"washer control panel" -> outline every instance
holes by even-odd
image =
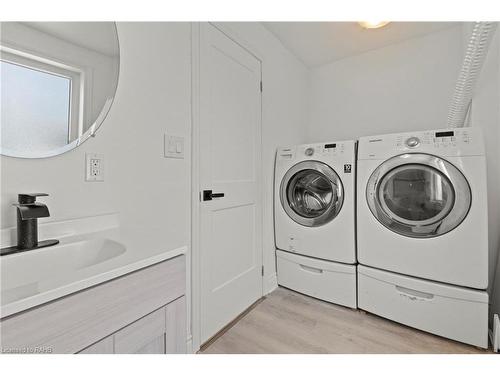
[[[301,154],[306,157],[316,158],[321,156],[332,157],[344,155],[346,148],[345,143],[341,142],[337,143],[326,143],[305,145],[299,146],[298,149],[299,155]]]
[[[304,153],[305,153],[306,156],[313,156],[315,151],[313,147],[310,147],[306,148]]]
[[[307,144],[288,147],[280,147],[277,151],[277,160],[306,160],[310,159],[330,161],[333,158],[351,159],[355,157],[355,141],[343,141],[341,142],[333,142],[325,143]]]
[[[328,143],[323,145],[322,152],[325,155],[331,155],[335,156],[340,154],[340,155],[344,154],[345,150],[345,143],[340,142],[342,143]]]
[[[286,147],[282,148],[279,148],[277,152],[277,159],[280,160],[293,160],[295,156],[295,147]]]

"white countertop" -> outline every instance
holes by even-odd
[[[128,251],[124,254],[106,262],[91,267],[85,268],[69,275],[66,274],[46,280],[39,281],[38,293],[6,304],[2,304],[0,308],[0,317],[4,318],[8,316],[51,301],[124,275],[186,253],[187,247],[181,247],[171,250],[158,252]]]
[[[0,303],[0,317],[3,318],[82,290],[124,275],[186,253],[187,247],[183,247],[167,250],[128,249],[119,255],[89,266],[66,270],[54,263],[53,274],[48,264],[50,272],[40,279],[33,277],[29,279],[29,271],[22,269],[25,274],[19,275],[18,280],[11,285],[6,281],[12,274],[2,276],[2,299]],[[38,252],[39,259],[43,259],[43,248],[5,256],[0,259],[1,270],[5,272],[11,264],[16,262],[24,266],[27,258],[22,258],[32,252]],[[116,240],[113,235],[115,228],[109,228],[104,231],[94,232],[90,235],[69,236],[61,239],[61,244],[48,249],[57,250],[57,246],[66,246],[74,241],[89,238],[109,238]]]

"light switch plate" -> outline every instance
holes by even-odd
[[[86,153],[86,176],[85,181],[92,182],[99,182],[104,181],[104,155],[100,154],[92,153]]]
[[[164,134],[164,157],[169,158],[174,158],[183,159],[185,154],[184,137],[171,135],[167,134]]]

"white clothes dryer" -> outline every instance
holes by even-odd
[[[488,286],[488,236],[486,163],[482,136],[478,128],[461,128],[364,137],[359,140],[358,158],[357,221],[358,279],[358,303],[360,308],[413,327],[477,346],[488,347],[488,295],[485,290]]]
[[[362,264],[417,277],[478,289],[486,289],[488,285],[488,239],[486,165],[481,132],[476,128],[463,128],[453,130],[413,132],[361,138],[359,142],[358,167],[358,198],[357,202],[358,258]]]

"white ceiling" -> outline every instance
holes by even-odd
[[[119,52],[115,24],[112,22],[24,22],[25,25],[38,30],[42,32],[71,43],[109,56],[117,56]]]
[[[271,32],[297,57],[309,67],[317,67],[336,60],[403,41],[415,37],[452,27],[460,24],[455,22],[393,22],[380,29],[364,29],[355,22],[264,22],[263,25]]]

